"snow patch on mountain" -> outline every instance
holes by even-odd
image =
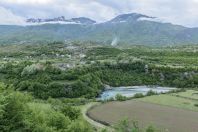
[[[131,13],[129,14],[123,14],[116,17],[109,21],[111,23],[121,23],[126,22],[137,21],[141,18],[146,18],[144,19],[149,18],[147,19],[154,18],[149,16],[148,16],[136,13]]]
[[[65,19],[65,17],[63,16],[60,17],[47,19],[43,19],[37,18],[39,19],[31,18],[26,20],[27,25],[35,25],[50,24],[78,24],[87,25],[94,24],[97,22],[95,21],[85,17],[74,18],[70,19]]]

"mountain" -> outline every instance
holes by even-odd
[[[190,28],[179,25],[175,25],[170,23],[164,23],[159,21],[154,17],[149,16],[136,13],[132,13],[128,14],[123,14],[116,17],[108,21],[102,23],[98,23],[95,21],[88,18],[82,17],[79,18],[65,19],[65,17],[60,17],[48,19],[36,19],[32,18],[27,20],[27,26],[18,26],[0,25],[0,44],[25,43],[42,43],[48,41],[60,41],[71,40],[90,41],[94,41],[103,44],[110,44],[117,45],[115,44],[124,45],[153,45],[157,46],[170,45],[198,44],[198,28]]]
[[[150,17],[145,15],[134,13],[130,13],[132,14],[123,14],[116,17],[109,21],[109,22],[114,23],[127,22],[132,21],[136,21],[141,19],[142,18],[153,18],[155,17]]]

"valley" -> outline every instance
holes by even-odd
[[[0,0],[0,132],[198,132],[198,12],[198,0],[126,0],[122,1],[118,0]]]
[[[193,132],[197,129],[196,122],[198,107],[197,107],[198,67],[197,59],[198,57],[197,51],[198,47],[194,45],[190,46],[160,47],[136,46],[110,46],[89,42],[84,43],[75,41],[70,43],[64,42],[57,42],[41,44],[0,45],[0,69],[1,93],[0,95],[3,114],[0,118],[2,125],[1,129],[5,130],[21,129],[19,130],[52,131],[67,131],[80,130],[86,132],[107,130],[106,131],[118,130],[116,124],[121,120],[128,118],[129,122],[138,120],[140,129],[146,129],[147,126],[152,125],[156,130],[185,131]],[[101,101],[96,100],[105,89],[105,86],[119,87],[122,86],[156,86],[177,88],[177,90],[162,94],[149,91],[144,95],[136,93],[134,97],[126,98],[120,95],[116,95],[116,101],[112,99]],[[16,121],[23,124],[19,127],[17,124],[11,127],[11,124]],[[11,118],[11,114],[19,115],[15,118]],[[166,120],[171,120],[173,125],[169,122]],[[176,119],[173,115],[178,114]],[[95,108],[94,104],[99,104]],[[102,125],[101,122],[107,122]],[[8,109],[15,111],[14,113]],[[24,114],[19,114],[23,111]],[[187,120],[188,123],[183,123]],[[167,114],[160,114],[162,112]]]

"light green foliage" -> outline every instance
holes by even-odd
[[[21,76],[27,76],[35,74],[37,71],[43,70],[43,66],[39,64],[31,64],[33,65],[29,65],[24,68],[21,74]]]
[[[24,129],[24,124],[23,120],[25,116],[27,111],[26,110],[27,106],[26,103],[31,100],[31,97],[28,96],[17,92],[16,93],[12,93],[0,96],[1,100],[3,97],[3,101],[0,102],[1,103],[0,105],[3,106],[3,114],[1,115],[0,122],[0,129],[4,132],[8,132],[16,130],[17,131],[23,131]]]
[[[62,103],[61,102],[56,104],[57,105],[53,105],[53,103],[48,103],[44,101],[39,100],[35,100],[30,96],[29,95],[18,92],[10,91],[8,94],[5,90],[5,85],[0,83],[0,88],[4,90],[0,93],[0,130],[3,132],[9,132],[13,131],[18,132],[25,132],[29,131],[36,132],[77,132],[77,130],[79,130],[83,132],[90,132],[93,130],[92,129],[84,120],[80,118],[81,115],[79,110],[70,106],[66,106]]]
[[[72,122],[67,131],[70,132],[93,132],[93,130],[90,126],[89,124],[84,121],[75,121],[77,122]]]
[[[29,113],[26,117],[25,122],[27,128],[29,128],[29,130],[42,131],[51,131],[66,130],[71,122],[68,117],[65,117],[64,114],[61,113],[54,110],[53,109],[50,104],[36,103],[30,103],[28,104],[29,108]]]

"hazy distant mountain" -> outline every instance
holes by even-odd
[[[36,19],[32,18],[27,20],[27,26],[0,26],[0,44],[15,43],[35,43],[47,41],[60,41],[71,40],[96,41],[102,43],[109,44],[114,43],[113,45],[119,44],[120,45],[131,45],[135,44],[144,45],[164,45],[187,44],[198,44],[198,28],[189,28],[182,26],[178,25],[174,25],[170,23],[163,23],[159,21],[156,21],[156,18],[140,14],[134,13],[126,14],[120,15],[106,22],[101,23],[97,23],[97,22],[88,18],[82,17],[79,18],[65,19],[65,17],[60,17],[49,19]]]

